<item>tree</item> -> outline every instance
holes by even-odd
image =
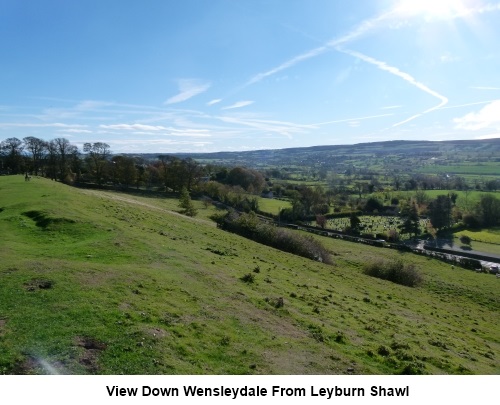
[[[500,188],[500,181],[495,179],[494,179],[486,182],[485,185],[486,190],[491,191],[495,191]]]
[[[179,206],[183,209],[181,212],[186,215],[193,217],[197,215],[197,211],[195,208],[188,191],[186,187],[182,187],[180,194],[179,201]]]
[[[439,195],[433,200],[429,203],[428,208],[428,215],[433,227],[437,230],[445,229],[451,226],[451,219],[452,205],[450,197],[446,195]]]
[[[376,210],[380,212],[383,208],[383,204],[378,199],[374,197],[370,197],[367,201],[364,207],[364,210],[371,213],[375,211]]]
[[[70,166],[70,161],[71,155],[75,155],[77,152],[77,147],[71,144],[67,139],[63,138],[57,138],[50,142],[49,147],[49,154],[53,152],[55,159],[55,163],[57,167],[58,175],[60,181],[67,182],[71,181],[70,175],[71,171]]]
[[[402,180],[401,176],[397,175],[396,174],[393,178],[393,185],[395,190],[398,191],[400,190],[402,184]]]
[[[88,158],[89,164],[94,175],[95,179],[100,186],[104,180],[105,170],[108,164],[108,159],[111,154],[110,147],[108,144],[101,142],[97,142],[95,143],[85,143],[83,148],[84,152],[88,154]]]
[[[32,162],[32,172],[36,175],[38,175],[39,170],[41,167],[42,162],[47,153],[48,146],[47,142],[41,139],[31,136],[23,138],[23,140],[26,150],[31,154]]]
[[[235,186],[239,185],[244,189],[248,191],[254,190],[252,191],[259,195],[263,188],[264,188],[265,182],[264,176],[259,172],[255,170],[242,167],[235,167],[228,173],[227,178],[227,183]]]
[[[202,167],[193,158],[181,159],[173,156],[165,155],[159,155],[157,164],[163,179],[166,191],[170,189],[174,191],[180,191],[182,187],[186,187],[188,191],[191,191],[198,182],[203,172]]]
[[[355,232],[359,231],[359,228],[361,224],[361,221],[358,216],[354,213],[352,213],[350,217],[350,227],[351,231],[355,231]]]
[[[429,198],[427,194],[424,190],[416,190],[415,193],[415,197],[416,203],[420,206],[426,204],[429,200]]]
[[[136,165],[135,159],[131,157],[121,156],[114,156],[111,163],[112,167],[112,172],[113,182],[117,182],[126,188],[130,187],[132,185],[137,184],[138,171]]]
[[[188,191],[192,190],[195,183],[197,183],[202,174],[202,169],[198,162],[191,158],[187,158],[182,161],[183,171],[185,175],[185,181]]]
[[[479,216],[478,215],[470,214],[464,214],[462,218],[462,222],[465,226],[466,228],[471,229],[479,229],[481,226],[481,221]]]
[[[3,158],[3,162],[2,166],[6,169],[12,174],[16,174],[24,172],[24,162],[22,154],[24,147],[22,141],[17,138],[8,138],[0,143],[0,154]]]
[[[354,187],[359,196],[360,200],[362,197],[363,192],[367,189],[367,188],[366,184],[362,182],[355,182],[354,185]]]
[[[484,194],[480,196],[480,200],[478,206],[479,214],[482,220],[483,225],[488,226],[494,226],[500,224],[500,200],[494,196],[490,194]]]
[[[305,216],[305,211],[304,206],[301,200],[299,191],[294,190],[290,193],[291,197],[291,203],[292,207],[291,209],[292,215],[292,220],[301,219]]]
[[[458,198],[458,194],[454,192],[453,191],[450,195],[450,198],[451,202],[453,205],[454,207],[456,204],[456,202]]]
[[[52,139],[47,145],[47,152],[46,175],[53,180],[57,180],[58,164],[58,156],[56,143]]]
[[[317,215],[316,217],[316,221],[317,225],[321,227],[322,229],[326,229],[325,228],[327,224],[327,220],[325,216],[323,215]]]
[[[420,225],[417,207],[414,202],[407,205],[402,209],[400,216],[403,220],[403,223],[399,226],[400,234],[406,234],[417,236],[420,232]]]

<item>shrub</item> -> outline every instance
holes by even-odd
[[[255,279],[255,276],[253,274],[249,273],[241,277],[241,280],[244,282],[249,283],[253,283]]]
[[[393,261],[378,261],[370,262],[365,265],[363,270],[365,274],[406,286],[413,287],[419,286],[423,281],[423,277],[413,264],[406,264],[401,260],[398,259]]]
[[[191,199],[188,191],[186,187],[183,187],[180,193],[179,202],[179,206],[184,210],[180,211],[185,215],[193,217],[197,215],[197,211],[194,206]]]
[[[469,236],[465,235],[461,235],[460,238],[461,243],[465,244],[466,245],[470,245],[472,240],[471,239]]]
[[[253,240],[259,243],[287,252],[328,264],[332,264],[331,256],[325,247],[317,240],[310,236],[306,236],[281,228],[262,223],[254,213],[242,214],[233,211],[223,216],[215,216],[211,217],[217,222],[219,228],[235,233]]]
[[[415,361],[405,363],[400,373],[403,375],[421,375],[426,374],[426,371],[425,364],[421,362]]]
[[[383,205],[382,202],[377,199],[373,197],[372,197],[368,199],[364,207],[364,210],[368,212],[374,212],[375,210],[380,211],[383,209]]]
[[[391,352],[390,352],[389,348],[383,345],[382,345],[377,349],[377,353],[380,355],[385,357],[390,355]]]
[[[335,342],[343,344],[347,343],[347,339],[345,334],[341,331],[338,331],[335,337]]]
[[[263,300],[269,304],[278,309],[278,308],[282,308],[284,305],[284,300],[282,297],[274,298],[269,298],[267,297]]]
[[[467,215],[463,215],[462,220],[463,224],[468,228],[473,229],[477,229],[481,227],[481,223],[479,218],[477,216],[470,214],[465,214]]]

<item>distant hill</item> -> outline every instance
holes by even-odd
[[[500,138],[495,139],[481,140],[424,141],[408,141],[400,140],[349,145],[327,145],[308,147],[232,152],[198,153],[162,153],[184,158],[189,157],[203,162],[222,163],[232,165],[245,165],[253,167],[266,166],[280,166],[294,164],[309,165],[335,158],[348,156],[375,155],[379,157],[394,155],[407,156],[440,156],[451,153],[455,154],[464,154],[492,158],[500,162]],[[159,154],[133,154],[149,159],[156,159]]]

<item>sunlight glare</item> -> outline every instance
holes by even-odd
[[[400,0],[397,4],[395,9],[397,13],[403,16],[413,16],[422,15],[428,18],[447,18],[464,13],[467,8],[464,4],[463,0]]]

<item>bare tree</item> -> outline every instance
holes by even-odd
[[[12,174],[22,173],[24,169],[24,163],[22,154],[24,147],[22,141],[15,137],[13,138],[9,138],[5,140],[0,143],[0,154],[3,156],[2,163],[3,168],[8,170]]]
[[[66,182],[70,181],[69,177],[71,173],[70,166],[69,164],[71,155],[74,155],[77,151],[77,147],[71,144],[67,139],[63,138],[57,138],[51,141],[55,150],[57,162],[59,180]]]
[[[48,151],[48,143],[41,139],[31,136],[23,138],[23,141],[26,149],[31,156],[33,166],[32,167],[33,174],[38,175],[41,167],[42,162]]]
[[[103,183],[105,172],[111,152],[108,144],[101,142],[97,142],[95,143],[85,143],[83,148],[84,152],[88,154],[88,159],[96,180],[99,185]]]

